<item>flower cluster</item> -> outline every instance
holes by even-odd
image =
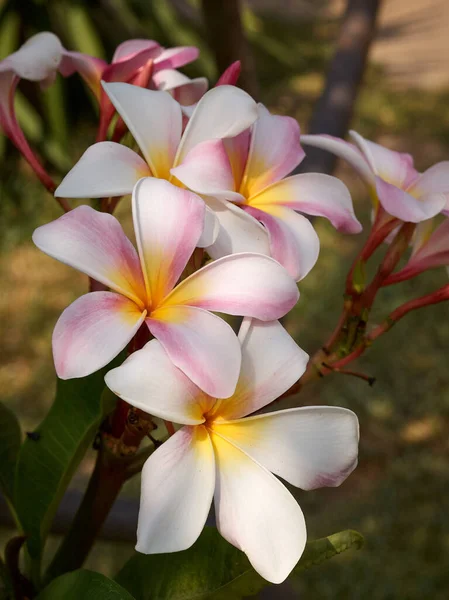
[[[253,566],[267,581],[283,582],[298,561],[306,544],[306,527],[300,507],[276,476],[304,490],[339,485],[357,465],[358,418],[348,409],[320,406],[258,413],[281,396],[303,375],[309,359],[278,321],[296,305],[299,295],[297,284],[316,264],[320,242],[308,215],[326,217],[339,232],[354,234],[361,231],[347,186],[334,177],[317,173],[291,174],[304,158],[298,123],[290,117],[273,115],[235,85],[240,67],[232,64],[212,90],[204,78],[190,80],[175,70],[198,57],[196,47],[165,49],[152,40],[131,40],[118,46],[111,64],[64,48],[54,34],[40,33],[0,64],[0,124],[50,190],[55,187],[26,141],[15,118],[13,96],[20,78],[50,84],[58,71],[65,77],[78,71],[98,100],[100,111],[97,143],[88,148],[54,192],[60,198],[102,198],[100,211],[83,204],[36,230],[32,239],[42,251],[89,276],[97,288],[76,300],[61,315],[53,332],[53,353],[57,375],[63,379],[84,377],[106,366],[127,347],[129,355],[121,366],[107,372],[105,383],[123,402],[180,427],[148,459],[142,471],[142,492],[136,548],[143,553],[175,552],[190,547],[200,535],[214,498],[217,526],[223,537],[246,553]],[[402,271],[384,273],[380,286],[410,278],[425,269],[449,263],[448,220],[435,228],[434,216],[449,213],[449,163],[439,163],[421,175],[414,169],[412,157],[375,145],[353,132],[354,144],[326,136],[302,136],[302,142],[329,150],[349,161],[367,184],[375,206],[371,249],[408,223],[414,223],[412,256]],[[112,213],[119,199],[130,195],[136,249]],[[223,318],[214,313],[244,317],[238,336]],[[134,139],[133,149],[121,142],[128,131]]]

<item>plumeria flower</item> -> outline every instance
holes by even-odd
[[[171,171],[180,181],[195,192],[211,197],[208,203],[216,212],[222,226],[217,240],[208,251],[214,258],[238,251],[252,249],[270,254],[283,265],[296,280],[303,278],[315,264],[319,251],[319,239],[309,220],[296,211],[310,215],[327,217],[338,230],[349,233],[357,233],[362,229],[354,213],[350,195],[345,185],[335,178],[324,174],[310,173],[286,177],[303,159],[305,155],[300,145],[300,132],[298,123],[290,117],[271,115],[263,105],[258,106],[258,118],[250,130],[231,140],[209,140],[195,146]],[[208,176],[203,176],[207,166]]]
[[[405,222],[420,223],[442,212],[449,214],[449,161],[437,163],[421,174],[414,168],[412,155],[393,151],[365,139],[353,130],[350,135],[354,143],[352,144],[335,137],[324,135],[307,135],[302,137],[303,143],[315,146],[333,153],[347,161],[358,173],[369,189],[376,208],[379,203],[388,214]]]
[[[155,178],[144,178],[135,186],[132,201],[133,218],[138,251],[137,253],[115,218],[82,205],[53,222],[40,227],[34,232],[33,241],[42,251],[79,270],[109,287],[113,292],[91,292],[79,298],[63,312],[56,325],[53,336],[53,353],[58,376],[64,379],[86,376],[107,364],[127,345],[144,322],[153,336],[159,340],[176,366],[208,393],[221,397],[233,394],[240,368],[240,346],[230,326],[211,311],[271,320],[283,316],[295,305],[299,294],[295,283],[282,266],[269,257],[248,253],[230,256],[205,266],[175,286],[195,248],[204,226],[205,204],[197,195]]]
[[[53,33],[43,32],[32,37],[18,50],[0,62],[0,124],[4,132],[15,145],[33,168],[41,180],[48,189],[54,189],[53,182],[31,149],[16,118],[14,103],[15,91],[21,78],[29,81],[38,82],[44,87],[53,83],[63,55],[63,48],[59,40]]]
[[[389,276],[383,284],[388,285],[406,280],[416,276],[427,270],[442,266],[449,266],[449,219],[446,219],[436,227],[435,220],[432,219],[419,223],[415,231],[412,241],[412,252],[410,258],[405,267]]]
[[[155,40],[133,39],[124,42],[117,47],[110,64],[102,60],[76,52],[67,52],[66,57],[71,60],[65,60],[62,65],[64,75],[72,74],[76,70],[84,79],[98,100],[100,107],[100,122],[98,135],[99,139],[105,139],[108,127],[114,114],[114,107],[100,85],[102,80],[106,82],[126,82],[143,87],[150,87],[158,89],[169,89],[177,92],[187,103],[188,99],[199,98],[199,92],[204,93],[207,89],[207,80],[205,86],[203,77],[192,81],[187,86],[186,77],[174,70],[197,59],[200,51],[195,47],[178,47],[167,49],[160,46]]]
[[[182,128],[182,111],[180,105],[166,92],[149,90],[123,83],[104,84],[105,91],[132,133],[142,152],[144,159],[125,146],[112,142],[100,142],[90,147],[64,179],[55,192],[56,196],[75,198],[114,197],[131,193],[139,178],[151,176],[179,184],[170,171],[184,160],[185,156],[198,144],[211,139],[236,136],[251,125],[257,117],[257,105],[245,92],[233,86],[225,85],[209,90],[198,103],[183,133]],[[218,231],[214,226],[215,218],[212,212],[208,210],[209,219],[201,245],[211,245]],[[209,174],[205,168],[205,178]]]
[[[169,92],[172,96],[181,106],[183,113],[190,118],[197,103],[208,90],[208,79],[201,77],[191,79],[185,75],[174,69],[164,69],[153,74],[153,81],[156,89]]]
[[[300,558],[306,542],[306,528],[303,513],[294,498],[274,475],[304,490],[340,485],[357,465],[358,422],[355,414],[347,409],[324,406],[297,408],[248,417],[283,394],[304,372],[308,358],[277,321],[267,322],[244,320],[239,336],[242,354],[240,377],[234,395],[224,400],[206,395],[174,365],[160,343],[154,340],[132,355],[119,367],[108,372],[104,380],[112,391],[132,405],[155,416],[184,425],[149,457],[143,468],[136,550],[147,554],[174,552],[189,548],[201,533],[214,497],[217,528],[226,540],[246,553],[254,569],[264,578],[274,583],[280,583],[287,577]]]

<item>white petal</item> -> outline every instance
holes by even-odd
[[[154,176],[161,178],[168,179],[178,145],[181,137],[182,125],[182,114],[180,106],[167,92],[150,90],[124,83],[103,83],[103,87],[117,111],[123,119],[137,142]]]
[[[9,56],[1,63],[0,70],[10,70],[20,77],[32,81],[44,81],[53,76],[57,70],[62,57],[63,48],[58,37],[51,32],[41,32],[31,37],[22,45],[20,49]]]
[[[207,248],[207,252],[213,259],[217,259],[232,254],[243,252],[251,252],[258,253],[270,256],[270,248],[267,231],[260,225],[258,221],[239,207],[229,202],[210,197],[206,197],[205,202],[214,212],[219,222],[220,226],[217,237],[214,243]]]
[[[218,410],[219,417],[229,420],[243,417],[256,411],[276,399],[291,387],[305,371],[309,357],[297,344],[278,321],[261,322],[255,319],[244,319],[239,337],[242,348],[242,363],[239,380],[234,395],[220,403]]]
[[[65,177],[55,192],[55,196],[71,198],[96,198],[122,196],[131,193],[135,184],[143,177],[151,176],[151,172],[147,165],[140,156],[125,146],[112,142],[100,142],[88,148],[77,163]]]
[[[142,471],[141,498],[137,534],[136,550],[146,554],[174,552],[189,548],[199,536],[205,524],[212,500],[215,482],[214,464],[214,455],[209,437],[204,427],[185,427],[176,433],[150,456],[146,462]]]
[[[293,497],[288,491],[275,477],[245,454],[219,436],[212,433],[211,437],[214,448],[217,468],[216,475],[215,505],[217,526],[222,536],[232,544],[246,553],[254,569],[267,580],[273,583],[280,583],[286,579],[302,555],[306,541],[306,528],[303,513]]]
[[[175,186],[164,180],[155,178],[144,178],[134,187],[132,201],[133,221],[141,263],[153,309],[157,307],[179,278],[194,250],[203,231],[205,216],[205,204],[197,195]]]
[[[215,138],[220,139],[236,136],[251,125],[257,119],[257,105],[248,94],[236,87],[224,85],[211,89],[202,97],[189,121],[182,138],[175,160],[174,167],[183,162],[188,153],[199,143]]]
[[[306,490],[322,487],[339,486],[357,466],[359,432],[357,416],[351,411],[343,408],[321,406],[296,408],[260,415],[222,424],[214,424],[214,431],[242,450],[270,471],[296,486]]]
[[[246,211],[263,223],[268,232],[270,240],[270,255],[281,264],[297,282],[303,279],[315,265],[319,255],[320,243],[318,236],[310,220],[290,209],[282,206],[264,205],[262,210],[247,206]]]
[[[199,387],[209,395],[218,398],[228,397],[234,392],[240,370],[241,358],[240,345],[232,329],[224,320],[210,312],[198,308],[187,306],[168,306],[156,310],[147,321],[148,326],[152,334],[160,341],[173,363],[180,369]]]
[[[193,425],[204,422],[201,402],[202,392],[183,372],[174,365],[158,340],[151,340],[141,349],[130,355],[122,365],[108,372],[105,377],[105,381],[109,388],[117,395],[133,406],[158,417],[182,424]]]
[[[52,340],[54,360],[57,374],[62,379],[85,377],[106,365],[123,350],[139,329],[146,315],[146,311],[142,311],[130,300],[121,295],[109,292],[92,292],[80,297],[63,311],[55,327]]]

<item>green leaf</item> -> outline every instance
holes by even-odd
[[[38,596],[35,600],[135,600],[130,594],[114,581],[99,573],[87,570],[78,570],[59,577],[52,581]]]
[[[35,433],[34,439],[27,438],[21,448],[17,465],[14,503],[24,532],[27,536],[27,548],[32,559],[39,559],[50,526],[59,502],[83,456],[92,443],[97,430],[104,417],[112,408],[105,403],[111,400],[111,394],[104,385],[104,374],[111,368],[121,363],[119,358],[101,370],[85,378],[66,380],[58,380],[55,400],[49,412]]]
[[[19,423],[14,413],[0,402],[0,487],[8,501],[12,502],[14,483],[14,477],[16,464],[21,442],[21,432]]]
[[[270,584],[254,571],[245,554],[233,547],[221,537],[215,528],[206,527],[197,542],[188,550],[172,554],[152,555],[135,554],[125,565],[116,578],[117,582],[134,595],[137,600],[225,600],[230,598],[237,600],[251,596]],[[352,547],[360,548],[363,543],[363,537],[357,532],[349,530],[307,543],[304,553],[294,570],[293,574],[319,563]]]

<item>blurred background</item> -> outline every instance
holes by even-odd
[[[200,59],[182,70],[190,76],[207,75],[212,86],[224,68],[239,57],[244,62],[241,85],[273,111],[297,117],[303,132],[344,134],[349,126],[374,141],[413,154],[418,171],[449,157],[449,3],[445,0],[258,0],[239,2],[235,0],[96,0],[15,0],[0,2],[0,58],[4,58],[35,32],[49,30],[59,35],[65,47],[110,59],[117,44],[129,38],[153,38],[165,46],[194,45],[201,49]],[[328,404],[348,407],[358,414],[361,426],[360,466],[340,488],[295,493],[305,513],[311,539],[351,527],[362,532],[367,541],[363,550],[350,552],[302,573],[300,577],[259,597],[392,600],[447,599],[449,588],[449,371],[448,367],[449,315],[447,303],[410,314],[358,361],[357,368],[377,379],[373,389],[361,380],[336,374],[305,387],[295,404]],[[0,136],[0,216],[1,332],[0,399],[19,413],[24,432],[35,428],[52,403],[54,380],[50,342],[52,330],[61,311],[88,288],[85,277],[40,253],[29,240],[34,228],[60,215],[60,208],[35,180],[29,168],[4,136]],[[368,232],[370,208],[363,186],[348,168],[338,163],[335,173],[351,188],[357,214],[367,230],[359,236],[340,236],[323,220],[314,220],[323,246],[316,269],[300,284],[302,299],[286,321],[287,329],[310,355],[320,347],[333,328],[340,312],[345,274]],[[17,111],[26,134],[58,181],[94,140],[97,120],[95,103],[78,77],[57,81],[45,94],[31,85],[21,84]],[[132,542],[119,526],[120,511],[125,523],[134,520],[140,482],[135,477],[123,491],[117,518],[107,527],[106,537],[119,539],[100,541],[90,556],[88,566],[113,576],[133,550]],[[403,301],[432,291],[448,280],[443,268],[382,291],[373,319],[379,321]],[[77,488],[82,490],[92,466],[92,457],[87,457],[73,481],[75,491],[64,510],[73,510]],[[328,156],[312,154],[306,167],[331,172],[335,166]],[[129,200],[119,204],[118,218],[129,224]],[[50,553],[58,539],[51,539]],[[11,533],[3,528],[2,538]]]

